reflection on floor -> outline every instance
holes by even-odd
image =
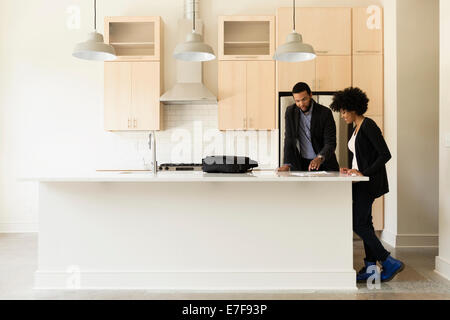
[[[264,299],[268,300],[275,299],[292,300],[307,299],[311,300],[324,299],[419,299],[443,299],[450,300],[450,282],[434,272],[435,258],[439,251],[434,248],[423,248],[393,249],[385,246],[393,255],[406,263],[405,270],[390,282],[381,284],[381,289],[369,289],[366,284],[358,284],[358,291],[303,291],[235,293],[212,292],[181,292],[169,291],[159,292],[144,290],[92,291],[86,290],[33,290],[33,274],[37,265],[37,234],[0,234],[0,299],[157,299],[206,299],[229,300]],[[355,270],[359,270],[362,265],[364,256],[362,242],[354,239],[354,252]]]

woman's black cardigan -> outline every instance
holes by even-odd
[[[369,118],[365,118],[358,132],[355,143],[355,147],[357,159],[358,169],[364,176],[368,176],[370,180],[367,184],[369,188],[369,192],[375,199],[389,192],[388,182],[386,168],[385,164],[391,159],[391,154],[383,137],[381,130],[373,120]],[[353,153],[350,152],[350,163],[352,163]]]

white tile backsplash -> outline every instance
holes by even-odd
[[[278,131],[229,131],[223,132],[218,130],[218,105],[165,105],[163,115],[164,130],[156,132],[157,158],[157,163],[176,163],[180,162],[191,163],[201,163],[202,158],[211,155],[230,155],[247,156],[259,162],[259,168],[276,168],[278,159]],[[148,132],[129,132],[111,133],[107,132],[109,142],[107,146],[102,159],[98,159],[97,169],[142,169],[150,162],[151,154],[148,144]]]

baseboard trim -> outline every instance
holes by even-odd
[[[435,272],[439,274],[441,276],[445,278],[450,281],[450,262],[443,258],[439,256],[437,256],[435,262]]]
[[[34,233],[38,232],[38,223],[0,223],[0,233]]]
[[[394,248],[396,247],[396,236],[390,232],[386,230],[383,230],[381,234],[381,240],[390,246]]]
[[[396,234],[398,235],[393,234],[388,231],[384,230],[381,236],[381,240],[389,245],[394,248],[438,248],[439,244],[439,234]]]
[[[36,271],[35,276],[35,289],[101,290],[132,289],[160,290],[215,291],[265,291],[314,289],[327,290],[357,290],[356,283],[356,275],[355,270],[350,271],[328,272],[119,272],[54,272]]]
[[[396,241],[396,248],[412,248],[410,247],[419,248],[421,247],[436,248],[439,246],[439,234],[398,234]]]

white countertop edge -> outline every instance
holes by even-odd
[[[21,178],[17,180],[24,182],[302,182],[350,182],[369,181],[369,177],[363,177],[342,175],[338,173],[330,173],[326,175],[318,176],[295,176],[300,173],[278,173],[270,172],[256,172],[244,174],[209,174],[201,172],[159,172],[156,176],[151,173],[133,173],[129,174],[96,172],[91,174],[77,176],[63,175],[53,175]]]

